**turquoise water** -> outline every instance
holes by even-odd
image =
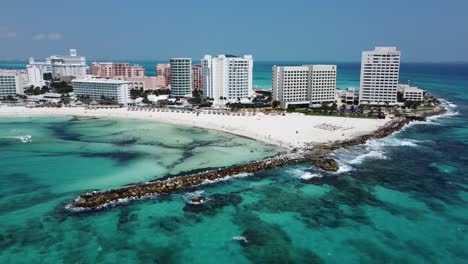
[[[409,79],[445,100],[451,114],[426,122],[416,123],[389,137],[335,153],[343,169],[337,174],[323,173],[306,164],[284,167],[197,188],[188,192],[203,190],[210,201],[201,206],[186,205],[182,192],[90,214],[72,215],[63,209],[66,202],[85,191],[115,187],[203,167],[216,167],[268,156],[280,150],[251,140],[221,133],[185,127],[131,120],[90,119],[69,117],[19,118],[0,118],[0,157],[2,167],[0,180],[0,263],[319,263],[466,263],[468,259],[468,174],[468,118],[468,65],[412,64],[402,66],[402,79]],[[339,76],[342,84],[353,84],[360,65],[353,64]],[[27,134],[33,135],[33,143],[24,144],[12,137]],[[244,236],[248,242],[233,240],[234,236]]]

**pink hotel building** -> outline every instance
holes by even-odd
[[[203,82],[202,68],[201,64],[197,64],[192,66],[192,90],[203,90],[202,84]]]
[[[156,68],[157,76],[159,77],[163,77],[165,81],[165,85],[168,86],[171,84],[170,68],[170,64],[157,64]]]
[[[103,63],[92,62],[91,69],[92,75],[97,76],[103,78],[126,78],[143,77],[145,76],[143,67],[138,65],[131,66],[127,63],[123,63],[101,62]]]

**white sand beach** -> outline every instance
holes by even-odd
[[[127,108],[90,110],[81,107],[71,108],[37,108],[15,107],[0,107],[0,116],[8,117],[17,116],[42,116],[63,115],[97,117],[139,119],[149,120],[216,130],[247,137],[285,148],[300,148],[308,145],[340,141],[371,133],[386,124],[389,120],[388,118],[384,120],[376,119],[316,116],[309,116],[295,113],[283,115],[267,115],[260,113],[253,115],[239,116],[202,113],[198,115],[192,112],[178,112],[128,111]]]

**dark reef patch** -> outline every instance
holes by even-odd
[[[229,194],[214,194],[209,196],[209,200],[202,204],[193,204],[187,203],[183,209],[185,211],[197,213],[201,213],[205,214],[212,215],[216,214],[218,210],[226,206],[232,205],[235,206],[239,204],[242,200],[241,195],[234,193]]]
[[[109,158],[114,160],[120,163],[125,163],[142,158],[144,154],[136,152],[104,152],[102,153],[81,153],[80,156],[88,158]]]
[[[245,256],[253,263],[321,263],[323,262],[320,257],[310,250],[299,248],[292,246],[291,240],[280,226],[268,223],[263,221],[256,215],[244,210],[237,212],[234,218],[234,222],[240,226],[244,230],[242,234],[246,239],[248,241],[240,241],[240,242],[244,249]]]

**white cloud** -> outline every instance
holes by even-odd
[[[41,40],[45,38],[45,35],[43,34],[37,34],[33,36],[32,39],[35,40]]]
[[[62,34],[58,33],[49,33],[47,36],[48,39],[51,40],[61,40],[63,38]]]
[[[49,33],[45,34],[41,33],[37,34],[32,37],[33,40],[44,40],[44,39],[53,41],[58,40],[64,39],[62,34],[53,32],[54,33]]]

